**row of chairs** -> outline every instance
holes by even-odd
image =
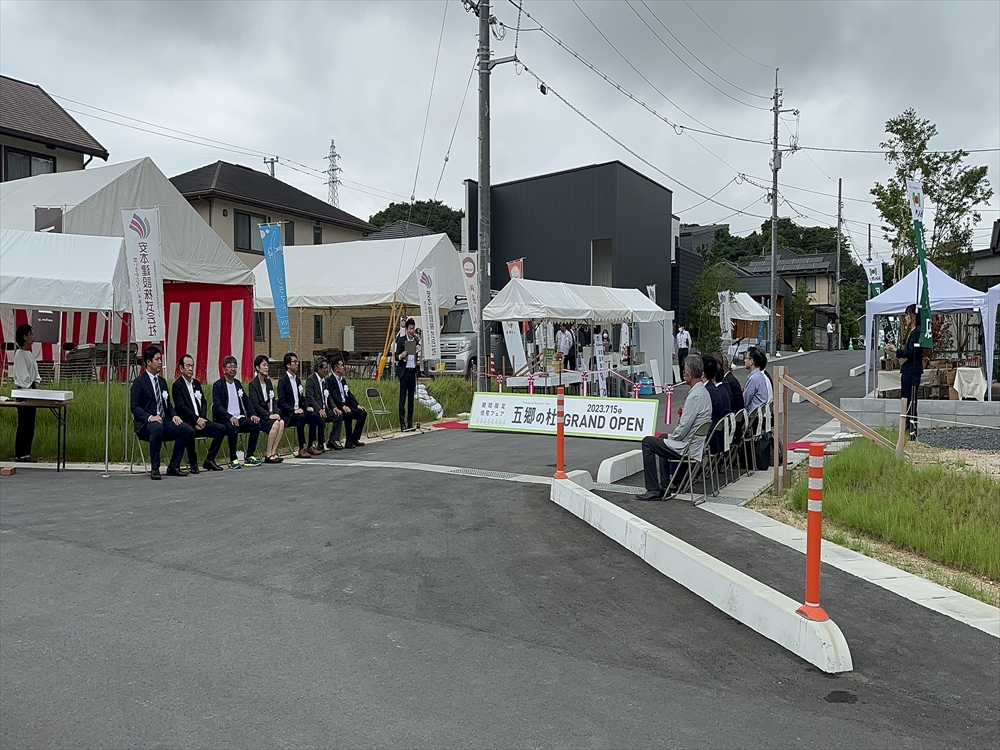
[[[676,477],[681,476],[680,484],[686,481],[687,491],[695,505],[703,503],[707,497],[710,481],[712,496],[718,496],[725,476],[725,485],[744,475],[752,476],[756,469],[756,442],[772,430],[773,414],[771,403],[767,403],[748,413],[745,409],[727,415],[713,426],[712,421],[707,421],[698,426],[695,431],[696,436],[705,438],[703,454],[699,462],[690,455],[690,441],[679,459],[669,462],[677,465],[671,476],[670,490]],[[697,498],[694,493],[694,484],[701,482],[702,492]],[[713,443],[721,441],[722,450],[713,450]]]

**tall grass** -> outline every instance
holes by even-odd
[[[1000,580],[1000,483],[982,474],[953,472],[939,466],[919,467],[895,459],[893,453],[864,440],[857,440],[845,450],[825,459],[823,514],[842,525],[947,565]],[[805,510],[807,503],[807,481],[803,480],[793,490],[791,503],[796,510]]]
[[[67,460],[71,462],[104,462],[105,388],[103,383],[80,381],[68,381],[45,387],[72,390],[75,397],[67,409],[68,421]],[[129,397],[129,383],[111,383],[109,450],[111,461],[120,461],[124,454],[126,440],[130,440],[133,429],[131,415],[126,416]],[[444,416],[451,417],[471,410],[472,395],[468,381],[460,377],[438,377],[427,384],[428,392],[444,407]],[[44,409],[38,409],[36,419],[36,431],[32,449],[33,456],[43,460],[56,460],[56,427],[54,415]],[[378,389],[391,416],[392,424],[398,428],[398,380],[381,381],[353,379],[348,383],[362,406],[367,407],[366,390],[370,386]],[[0,412],[0,460],[13,460],[17,409],[2,408]],[[416,400],[414,420],[425,424],[433,422],[436,416]],[[211,388],[205,386],[208,412],[211,415]],[[10,395],[9,387],[2,395]]]

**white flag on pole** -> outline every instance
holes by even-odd
[[[165,341],[162,269],[158,208],[140,209],[123,209],[121,213],[123,224],[130,288],[132,293],[133,335],[134,341]]]
[[[923,187],[922,182],[906,180],[908,199],[913,221],[922,221],[924,204]]]
[[[436,361],[441,359],[440,344],[440,331],[439,308],[437,300],[437,293],[434,288],[435,282],[436,266],[415,271],[417,277],[420,300],[422,331],[422,356],[424,360]]]

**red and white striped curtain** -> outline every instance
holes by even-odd
[[[241,376],[245,381],[253,376],[253,322],[252,287],[181,283],[169,283],[164,286],[167,338],[164,356],[164,375],[171,379],[176,376],[178,359],[186,353],[194,357],[196,362],[196,377],[206,383],[212,383],[222,375],[222,359],[231,355],[239,359]],[[77,345],[105,343],[108,339],[107,314],[98,312],[63,312],[60,342],[71,342]],[[14,340],[17,326],[31,322],[28,310],[0,308],[0,343]],[[38,361],[55,361],[64,359],[61,343],[36,343],[32,350]],[[128,340],[129,315],[114,314],[111,328],[112,343],[122,343]],[[162,342],[139,342],[139,351],[149,344]]]

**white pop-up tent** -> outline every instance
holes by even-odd
[[[117,312],[125,312],[131,309],[128,273],[123,240],[119,238],[43,233],[0,228],[0,305],[7,307],[48,309],[62,311],[102,311],[110,317]],[[106,419],[105,454],[106,474],[109,464],[109,423],[111,363],[109,346],[106,373]]]
[[[518,278],[510,280],[484,310],[485,320],[512,321],[532,320],[547,322],[582,320],[607,323],[664,321],[670,315],[637,290],[522,279]]]
[[[931,310],[935,313],[970,311],[980,313],[984,326],[984,334],[987,342],[993,341],[996,329],[988,324],[988,306],[986,293],[970,288],[951,278],[932,263],[927,261],[928,286]],[[875,316],[903,314],[909,304],[919,304],[920,280],[920,270],[918,266],[898,282],[881,294],[866,302],[866,393],[869,392],[870,374],[875,353]]]
[[[769,312],[745,292],[738,292],[731,296],[729,302],[729,319],[734,320],[759,321],[765,321],[769,320]]]
[[[253,346],[252,273],[148,157],[109,166],[35,176],[0,184],[0,227],[35,231],[35,208],[62,208],[62,231],[67,234],[124,237],[121,209],[159,207],[166,332],[165,371],[172,372],[178,357],[187,351],[207,353],[196,361],[196,376],[209,383],[221,376],[221,358],[231,354],[240,360],[245,376],[252,373]],[[100,341],[66,338],[77,343],[96,343]]]
[[[408,305],[419,305],[418,283],[413,271],[436,267],[435,286],[438,306],[446,311],[455,306],[456,296],[464,297],[465,293],[461,272],[459,255],[446,234],[381,240],[365,240],[324,245],[291,246],[283,249],[288,308],[334,308],[380,306],[401,302]],[[254,268],[256,309],[274,309],[274,304],[267,264],[262,262]]]
[[[987,390],[987,399],[991,399],[994,366],[996,331],[998,319],[998,306],[1000,306],[1000,283],[989,289],[987,293],[987,315],[984,321],[984,331],[987,332],[985,344],[986,344]]]

